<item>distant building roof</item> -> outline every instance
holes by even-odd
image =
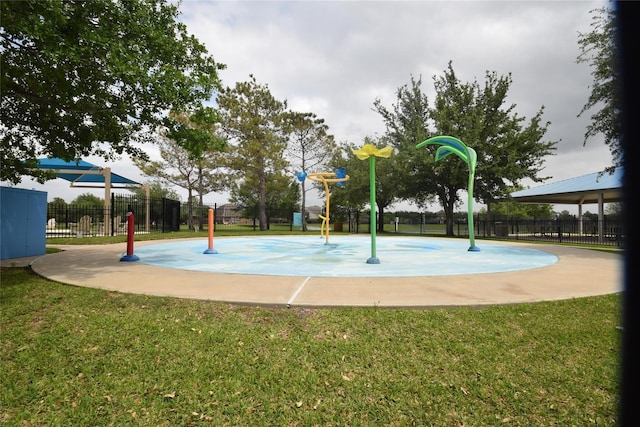
[[[597,172],[552,183],[542,185],[532,188],[511,193],[510,195],[515,201],[527,203],[572,204],[589,204],[598,203],[600,195],[603,203],[621,202],[623,199],[622,182],[623,170],[618,168],[614,174]]]

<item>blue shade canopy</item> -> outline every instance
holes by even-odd
[[[56,171],[57,177],[70,181],[72,186],[81,186],[83,185],[99,187],[99,184],[106,185],[104,168],[102,168],[80,159],[68,162],[58,158],[44,158],[39,160],[38,168]],[[110,182],[112,187],[117,186],[141,186],[142,184],[112,172],[110,174]]]
[[[517,191],[509,194],[515,201],[527,203],[570,204],[589,204],[598,203],[601,196],[603,203],[621,202],[623,200],[622,181],[623,171],[618,168],[614,174],[603,173],[597,172],[573,178],[538,186],[533,188]]]

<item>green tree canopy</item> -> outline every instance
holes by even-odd
[[[345,167],[350,178],[343,187],[335,186],[331,193],[331,204],[338,212],[338,208],[360,210],[370,201],[370,167],[369,162],[358,159],[352,151],[361,149],[364,144],[370,144],[379,149],[390,145],[385,136],[367,136],[360,145],[349,143],[344,144],[341,148],[341,152],[334,156],[331,163],[334,169]],[[398,177],[403,173],[402,166],[394,154],[388,158],[379,159],[376,163],[375,168],[376,194],[375,200],[379,219],[376,223],[377,231],[384,232],[384,210],[399,200]]]
[[[174,190],[165,186],[162,182],[158,181],[150,181],[145,184],[149,186],[149,197],[153,199],[160,199],[164,198],[174,200],[180,200],[179,194]],[[139,198],[143,200],[147,197],[146,189],[141,187],[137,187],[129,190]]]
[[[0,31],[2,58],[1,68],[2,105],[0,134],[1,160],[0,179],[19,184],[23,175],[30,175],[41,181],[52,178],[49,174],[33,169],[39,157],[58,157],[68,161],[90,155],[99,155],[109,161],[124,153],[143,158],[147,155],[133,142],[152,142],[151,135],[167,110],[183,110],[210,98],[220,85],[218,73],[225,66],[215,62],[202,43],[187,33],[187,27],[176,19],[179,14],[178,3],[167,0],[112,1],[108,0],[77,1],[35,0],[33,1],[0,1],[2,21]]]
[[[79,205],[85,205],[97,207],[102,209],[104,206],[104,200],[101,198],[90,193],[83,193],[75,198],[70,204]]]
[[[196,159],[213,152],[220,152],[224,150],[226,142],[219,134],[220,117],[218,111],[211,107],[200,106],[192,111],[179,113],[173,110],[163,121],[163,134],[168,138],[173,140],[191,156],[191,158]]]
[[[212,192],[222,190],[225,186],[224,174],[219,170],[223,167],[222,152],[224,141],[216,135],[216,127],[206,120],[191,121],[192,114],[182,113],[172,113],[168,116],[174,124],[169,128],[164,128],[160,130],[157,144],[160,149],[160,156],[162,160],[149,161],[141,158],[134,158],[134,162],[144,175],[155,179],[164,184],[174,185],[187,190],[189,213],[187,221],[191,230],[193,216],[194,192],[200,196],[200,206],[203,205],[203,196]]]
[[[605,170],[611,172],[622,165],[622,151],[621,147],[622,127],[619,91],[618,85],[620,81],[616,43],[617,21],[614,9],[606,7],[591,10],[592,16],[591,32],[585,33],[579,33],[578,42],[580,53],[577,59],[577,63],[589,63],[592,67],[593,84],[589,98],[578,115],[578,118],[588,111],[600,108],[590,116],[591,121],[586,130],[584,144],[586,145],[588,139],[598,134],[602,134],[606,144],[609,148],[613,158],[613,165]]]
[[[346,168],[346,172],[350,179],[342,186],[335,184],[330,184],[329,188],[330,192],[331,202],[330,212],[331,216],[336,217],[341,210],[363,210],[369,201],[369,186],[370,182],[369,177],[369,163],[360,160],[353,154],[353,150],[357,150],[361,147],[353,143],[345,142],[338,146],[338,148],[333,154],[328,166],[328,172],[334,171],[339,168]],[[320,183],[315,187],[323,194],[325,189]],[[326,194],[324,196],[326,200]]]
[[[605,206],[605,211],[604,213],[609,216],[613,216],[617,217],[621,216],[623,211],[623,207],[622,203],[618,202],[614,202],[616,203],[607,203]]]
[[[511,81],[511,75],[498,77],[495,72],[487,72],[483,88],[478,82],[464,83],[458,80],[450,61],[448,67],[442,76],[434,76],[435,100],[432,108],[421,88],[421,79],[411,78],[411,83],[400,88],[397,93],[397,103],[389,110],[377,100],[374,105],[385,121],[389,140],[396,148],[405,172],[398,177],[403,198],[412,199],[422,207],[435,196],[444,209],[448,236],[453,234],[455,208],[461,202],[459,191],[467,189],[468,174],[467,165],[452,156],[435,163],[434,156],[437,147],[429,146],[420,150],[415,150],[415,145],[432,136],[449,135],[459,139],[477,152],[478,158],[475,174],[474,198],[489,205],[495,200],[506,196],[509,188],[518,184],[521,179],[528,178],[537,182],[546,179],[539,176],[545,156],[552,154],[557,142],[542,141],[549,123],[541,123],[542,108],[528,123],[515,112],[515,104],[504,106]]]
[[[412,76],[409,84],[401,86],[396,92],[396,102],[389,108],[383,105],[379,98],[374,101],[374,109],[381,115],[386,127],[386,134],[388,141],[395,149],[395,155],[386,160],[399,164],[399,169],[395,184],[400,198],[413,201],[420,207],[424,207],[433,201],[438,186],[434,167],[423,167],[435,163],[432,154],[427,150],[416,150],[414,145],[427,139],[432,135],[429,129],[430,109],[428,98],[422,91],[422,78],[416,79]]]
[[[56,197],[48,204],[53,205],[65,206],[67,205],[66,201],[62,198],[60,197]]]
[[[281,173],[267,173],[266,209],[267,217],[270,218],[269,212],[278,211],[279,216],[283,211],[291,211],[298,209],[299,203],[301,197],[298,185],[291,176]],[[230,202],[235,204],[244,211],[247,216],[251,217],[259,211],[259,191],[253,177],[248,176],[231,182],[230,193]]]
[[[286,112],[284,118],[288,143],[286,153],[295,172],[313,173],[324,172],[329,172],[326,168],[329,160],[337,148],[333,135],[328,134],[328,128],[323,119],[318,118],[314,113]],[[311,188],[306,188],[306,179],[300,182],[302,196],[301,207],[303,214],[302,230],[307,231],[306,217],[304,213],[306,208],[306,194]]]
[[[250,75],[250,81],[236,83],[235,87],[223,89],[217,99],[220,110],[222,127],[228,139],[229,145],[225,159],[226,165],[238,179],[255,186],[256,190],[259,223],[261,232],[267,230],[268,179],[287,172],[289,164],[284,155],[287,145],[284,117],[288,103],[277,100],[271,93],[267,85],[259,85],[254,76]]]
[[[553,206],[549,204],[543,204],[521,203],[510,200],[498,202],[492,205],[491,215],[499,216],[522,219],[544,219],[553,217]],[[486,209],[482,208],[479,212],[483,213],[487,213]]]
[[[436,98],[435,105],[430,114],[436,128],[436,133],[455,136],[474,149],[478,155],[474,196],[477,200],[490,206],[496,199],[500,199],[507,195],[513,186],[517,186],[522,179],[528,178],[535,182],[542,182],[548,178],[539,176],[543,168],[544,158],[554,153],[557,142],[542,141],[550,122],[542,123],[543,106],[529,121],[515,112],[516,104],[505,105],[507,94],[512,82],[511,75],[498,77],[496,73],[487,71],[483,88],[477,81],[470,83],[461,83],[455,74],[450,61],[446,74],[435,80]],[[467,172],[465,165],[461,164],[455,172],[455,183],[465,181]],[[466,183],[461,187],[456,185],[457,189],[466,188]],[[450,194],[457,198],[457,191]],[[440,200],[449,200],[445,198],[439,196]]]
[[[223,166],[222,153],[226,146],[226,141],[219,134],[220,117],[217,110],[210,107],[200,107],[191,113],[179,113],[173,112],[164,120],[165,126],[163,130],[163,135],[174,142],[181,149],[187,153],[186,161],[192,165],[196,179],[192,187],[198,194],[200,207],[204,206],[204,195],[214,191],[221,191],[225,186],[224,174],[220,171]],[[190,227],[193,216],[193,200],[189,188],[189,217],[187,222]]]

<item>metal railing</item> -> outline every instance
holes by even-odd
[[[474,219],[474,235],[478,237],[507,239],[529,241],[544,241],[558,243],[586,244],[612,246],[620,248],[624,247],[625,234],[622,220],[616,217],[612,218],[606,217],[602,220],[588,218],[540,219],[520,219],[514,218],[492,217],[477,215]],[[433,218],[429,221],[424,221],[425,215],[417,216],[411,215],[395,217],[393,222],[387,218],[384,230],[393,232],[438,235],[446,235],[446,228],[443,218]],[[459,218],[454,222],[453,233],[455,237],[464,237],[469,235],[469,229],[466,218]],[[358,232],[367,231],[368,219],[366,215],[364,225],[360,221],[355,228]]]
[[[146,198],[133,195],[129,196],[113,195],[107,208],[93,205],[48,203],[47,214],[46,237],[76,237],[125,235],[127,231],[127,214],[132,211],[134,218],[134,233],[160,233],[184,230],[201,231],[208,230],[208,210],[213,208],[215,216],[214,230],[243,231],[259,231],[259,222],[257,212],[218,210],[216,204],[198,206],[162,198]],[[293,230],[293,209],[267,209],[267,229],[276,231]]]
[[[215,204],[189,207],[187,203],[167,199],[155,198],[148,199],[135,196],[114,196],[108,209],[89,205],[58,205],[52,203],[48,204],[46,237],[76,237],[127,234],[127,212],[134,212],[135,233],[158,233],[184,230],[207,231],[209,209],[214,209],[214,231],[260,232],[257,212],[231,209],[227,206],[220,208]],[[523,219],[481,215],[475,215],[474,220],[474,235],[479,238],[494,238],[530,241],[602,245],[624,248],[625,235],[622,221],[616,217],[606,217],[601,221],[590,218]],[[386,214],[382,225],[384,232],[425,235],[446,235],[445,219],[433,213],[406,212]],[[341,231],[353,233],[370,233],[369,211],[347,211],[344,217],[333,217],[330,225],[333,231]],[[267,213],[267,231],[302,230],[293,224],[294,211],[288,209],[269,209]],[[466,237],[469,232],[465,215],[457,215],[453,230],[454,237]],[[320,228],[320,219],[308,218],[308,231],[312,232]]]

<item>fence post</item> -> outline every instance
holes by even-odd
[[[217,203],[214,203],[213,220],[213,227],[214,233],[216,230],[216,217],[217,207]]]
[[[562,243],[562,224],[560,220],[557,220],[557,231],[558,235],[559,243]]]

